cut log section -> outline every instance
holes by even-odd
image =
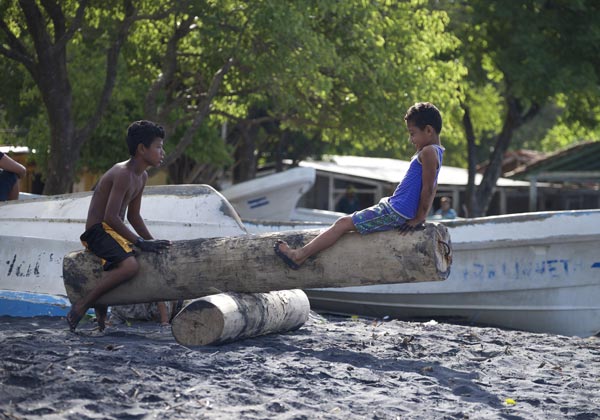
[[[197,346],[214,345],[272,333],[280,333],[298,329],[307,321],[310,310],[309,300],[302,290],[291,290],[275,291],[267,293],[222,293],[193,300],[182,309],[172,321],[172,333],[178,343],[187,346]]]
[[[447,228],[440,224],[428,224],[424,229],[404,235],[392,231],[363,235],[354,232],[346,234],[332,247],[307,260],[299,270],[292,270],[274,253],[273,246],[277,239],[285,240],[293,247],[299,247],[313,239],[320,231],[316,230],[293,231],[231,237],[175,241],[171,247],[159,254],[142,252],[137,253],[140,269],[135,277],[102,296],[97,303],[112,305],[195,298],[225,292],[256,293],[278,290],[355,286],[375,284],[445,280],[449,274],[451,262],[450,239]],[[63,275],[66,291],[71,302],[75,302],[91,290],[101,278],[102,270],[99,258],[89,252],[78,251],[65,256],[63,263]]]

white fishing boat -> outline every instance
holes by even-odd
[[[70,305],[67,299],[62,276],[62,257],[73,250],[82,249],[79,237],[84,230],[91,194],[87,192],[0,203],[0,315],[26,316],[43,315],[65,315]],[[145,189],[141,212],[151,233],[157,238],[174,240],[243,235],[248,233],[233,208],[222,195],[209,186],[201,185],[180,185],[176,186],[150,186]]]
[[[223,189],[222,193],[237,211],[241,218],[251,220],[290,221],[300,197],[312,187],[315,181],[316,171],[312,168],[305,168],[297,167],[285,171],[260,177],[234,185],[228,188]]]
[[[422,318],[453,318],[470,322],[531,331],[586,336],[600,333],[600,255],[596,252],[600,245],[600,210],[519,214],[444,222],[449,228],[453,244],[454,260],[450,276],[443,282],[307,290],[313,309],[342,314],[357,314],[376,317],[388,316],[405,319]],[[82,233],[91,193],[76,194],[27,200],[20,206],[15,202],[0,204],[0,314],[31,316],[36,309],[45,314],[62,315],[69,306],[62,278],[62,256],[75,249],[82,249],[77,237]],[[255,220],[242,223],[226,199],[209,186],[178,186],[147,187],[142,205],[142,211],[150,230],[157,238],[186,239],[326,227],[332,218],[322,218],[327,223]]]
[[[449,318],[454,320],[538,332],[580,336],[590,336],[600,333],[600,219],[600,210],[584,210],[520,214],[445,222],[450,232],[453,250],[453,262],[450,275],[444,282],[433,282],[306,290],[313,309],[324,312],[405,319],[422,319]]]

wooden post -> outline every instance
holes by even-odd
[[[345,235],[332,247],[311,258],[297,271],[292,270],[274,253],[273,246],[277,239],[285,240],[293,247],[301,246],[315,237],[321,231],[311,230],[280,232],[257,235],[175,241],[169,249],[159,254],[138,252],[140,270],[136,276],[102,296],[97,303],[108,305],[138,303],[167,300],[190,299],[223,292],[254,293],[301,288],[340,287],[374,284],[445,280],[449,274],[451,262],[450,240],[447,228],[440,224],[427,224],[425,229],[413,232],[404,236],[395,231],[363,235],[354,232]],[[91,290],[101,278],[102,271],[99,259],[89,252],[79,251],[67,255],[63,262],[63,275],[66,291],[71,302],[75,302]]]
[[[195,346],[214,345],[277,332],[285,332],[300,328],[307,321],[310,310],[309,300],[303,291],[297,289],[263,293],[244,294],[234,293],[222,293],[193,300],[182,309],[173,320],[172,325],[173,335],[178,343],[187,346]]]

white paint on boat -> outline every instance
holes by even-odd
[[[3,300],[8,299],[6,293],[11,292],[10,296],[17,299],[24,293],[55,297],[61,306],[66,293],[62,278],[62,259],[68,252],[84,248],[78,238],[84,231],[91,193],[87,192],[9,202],[0,205],[0,291],[5,293]],[[209,186],[199,185],[147,187],[144,194],[141,212],[153,237],[174,240],[244,235],[247,231],[233,208],[222,195]]]
[[[396,284],[330,289],[307,290],[313,308],[322,311],[347,314],[358,314],[379,317],[386,315],[405,319],[442,317],[463,318],[468,321],[530,331],[585,336],[600,333],[600,253],[600,210],[517,214],[444,223],[449,227],[454,254],[450,277],[446,281],[414,284]]]
[[[242,219],[258,219],[276,221],[286,221],[290,220],[300,197],[312,187],[315,181],[316,171],[312,168],[297,167],[281,172],[257,178],[234,185],[221,192],[234,207]]]
[[[584,336],[596,334],[600,331],[600,227],[600,210],[517,214],[443,222],[450,230],[454,254],[454,260],[450,276],[446,281],[414,284],[402,284],[307,290],[313,308],[338,313],[414,318],[457,317],[473,322],[531,331]],[[13,297],[26,293],[54,297],[62,305],[66,294],[62,280],[62,256],[75,249],[81,249],[78,237],[83,231],[91,193],[82,193],[64,196],[40,198],[23,201],[21,206],[11,203],[0,204],[0,302],[10,293]],[[148,187],[142,203],[142,214],[155,237],[169,239],[188,239],[290,230],[326,228],[333,220],[303,222],[247,220],[244,227],[232,207],[223,196],[208,186],[178,186]]]

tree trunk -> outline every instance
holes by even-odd
[[[255,145],[253,135],[252,137],[250,127],[242,123],[238,125],[237,135],[238,140],[235,152],[236,165],[233,172],[233,177],[234,183],[244,182],[255,178],[256,172]]]
[[[475,135],[470,114],[470,108],[464,104],[461,104],[464,111],[463,118],[463,125],[467,141],[468,153],[468,179],[466,193],[466,202],[467,212],[466,217],[472,217],[473,214],[479,213],[479,209],[475,200],[475,191],[476,187],[475,182],[477,159]]]
[[[230,237],[175,241],[169,249],[160,253],[139,253],[140,270],[136,276],[101,297],[97,303],[110,305],[138,303],[167,300],[190,299],[223,292],[255,293],[300,288],[360,286],[358,285],[445,280],[448,276],[451,263],[450,237],[447,228],[440,224],[429,224],[423,229],[404,236],[395,231],[364,235],[353,232],[344,235],[335,245],[310,259],[298,270],[292,270],[274,253],[273,246],[278,239],[286,240],[290,246],[297,247],[307,243],[318,234],[320,230],[309,230]],[[63,261],[63,277],[69,300],[75,302],[91,291],[101,279],[102,271],[99,259],[90,252],[78,251],[67,255]]]
[[[70,83],[67,77],[65,58],[61,57],[51,61],[55,64],[41,64],[40,78],[38,84],[47,110],[50,129],[50,148],[44,194],[52,195],[71,192],[75,173],[76,164],[79,157],[81,145],[76,137],[74,119],[72,108],[72,95]]]
[[[476,193],[476,201],[479,211],[472,215],[472,217],[484,216],[488,209],[494,194],[497,181],[502,173],[502,165],[504,156],[510,144],[514,132],[519,125],[520,118],[518,101],[512,97],[507,98],[507,113],[501,133],[499,134],[487,167]]]
[[[37,6],[28,2],[23,2],[22,7],[27,18],[29,31],[33,39],[37,57],[31,73],[40,91],[47,113],[50,132],[50,149],[44,194],[51,195],[70,192],[74,176],[74,170],[79,154],[79,147],[76,146],[74,117],[72,110],[73,97],[67,69],[67,53],[65,44],[58,46],[52,43],[50,35],[44,30],[36,26],[43,25],[43,18]]]
[[[177,342],[185,346],[197,346],[214,345],[272,333],[291,331],[299,328],[308,320],[310,309],[309,300],[303,291],[296,289],[252,294],[224,293],[205,297],[194,300],[188,304],[177,314],[172,323],[172,333]]]
[[[5,22],[1,21],[1,27],[8,39],[9,48],[0,48],[0,53],[23,64],[31,75],[41,94],[47,113],[50,131],[50,149],[44,193],[50,195],[71,192],[77,162],[82,146],[98,125],[111,97],[116,78],[118,57],[131,25],[135,19],[136,10],[131,0],[122,0],[126,16],[119,23],[115,36],[107,52],[106,75],[101,93],[97,101],[96,111],[82,127],[77,130],[72,109],[73,99],[67,64],[67,44],[80,29],[84,21],[88,1],[80,1],[74,18],[67,22],[60,2],[21,0],[19,4],[25,18],[27,32],[31,39],[30,44],[22,43]],[[29,51],[32,44],[35,51]]]

